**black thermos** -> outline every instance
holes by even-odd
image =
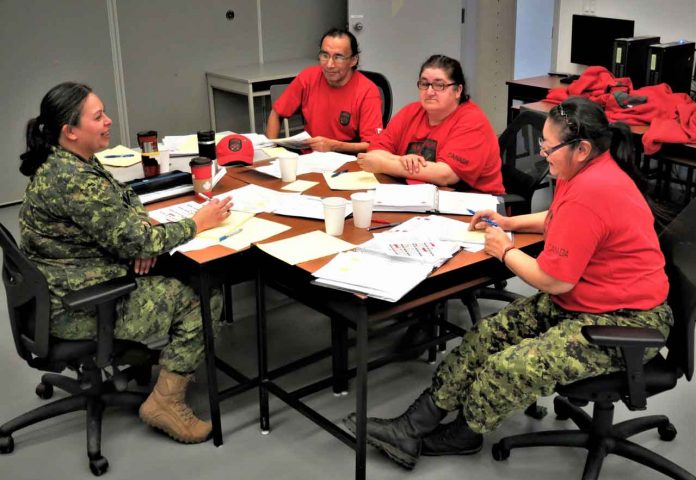
[[[199,156],[208,158],[212,160],[216,160],[215,132],[211,130],[209,131],[198,131],[197,134],[198,146],[199,152]]]

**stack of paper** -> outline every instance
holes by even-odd
[[[397,301],[427,277],[432,269],[430,264],[403,260],[376,254],[352,251],[340,253],[326,265],[314,273],[316,284],[345,291],[365,294],[375,298],[391,302]]]
[[[277,205],[273,213],[280,215],[308,218],[324,220],[324,209],[321,197],[306,195],[293,195],[284,199],[283,202]],[[344,218],[352,214],[352,204],[347,202],[345,210]]]
[[[429,235],[430,237],[449,242],[456,242],[463,248],[468,251],[479,251],[484,248],[485,238],[485,233],[481,230],[469,231],[469,223],[436,215],[431,215],[426,217],[415,217],[391,229],[390,232],[401,233],[406,233],[416,235]],[[509,238],[512,239],[512,232],[506,232]]]
[[[296,172],[297,176],[309,173],[314,173],[333,172],[343,165],[347,162],[356,160],[355,156],[332,152],[314,152],[298,156],[297,170]],[[281,178],[279,163],[276,159],[268,165],[256,168],[257,171],[277,178]]]
[[[374,235],[372,239],[360,245],[357,250],[405,260],[429,264],[432,269],[439,267],[455,254],[461,247],[459,243],[455,241],[440,240],[436,237],[431,236],[429,232],[417,231],[413,233],[393,230]]]
[[[418,212],[435,211],[437,207],[437,200],[438,190],[436,186],[431,184],[400,185],[388,184],[381,184],[376,187],[373,210],[376,211],[405,211]]]
[[[170,156],[174,157],[181,156],[194,156],[198,155],[198,142],[196,133],[191,135],[173,136],[166,136],[161,140],[164,147],[170,151]],[[215,141],[216,143],[226,136],[231,134],[233,132],[227,131],[215,133]]]

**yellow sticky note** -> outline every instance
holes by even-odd
[[[297,192],[303,192],[308,189],[318,184],[319,182],[310,181],[304,180],[296,180],[296,181],[288,184],[282,187],[282,190],[285,190]]]
[[[362,171],[358,171],[356,172],[347,172],[334,176],[334,173],[330,172],[324,172],[323,175],[329,187],[333,190],[362,190],[375,189],[379,183],[377,179],[373,173]]]
[[[285,153],[289,153],[287,152],[289,151],[282,147],[265,147],[267,148],[262,148],[262,150],[267,156],[271,158],[275,158]]]

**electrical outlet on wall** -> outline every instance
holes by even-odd
[[[582,9],[584,14],[594,15],[595,14],[596,6],[596,0],[583,0],[583,7]]]

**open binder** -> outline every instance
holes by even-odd
[[[376,186],[373,211],[433,212],[447,214],[470,215],[470,210],[475,211],[488,209],[496,211],[500,201],[498,197],[488,194],[446,191],[440,190],[433,184],[400,185],[388,184],[381,184]]]

